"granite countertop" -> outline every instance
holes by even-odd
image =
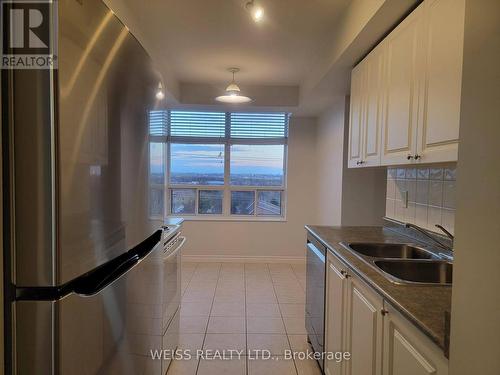
[[[447,355],[445,321],[445,311],[451,310],[451,300],[452,290],[451,286],[428,286],[402,285],[394,284],[350,251],[338,243],[343,242],[403,242],[407,243],[412,242],[410,238],[382,227],[331,227],[310,225],[305,228],[332,252],[339,257],[352,268],[354,272],[370,285],[418,328],[442,349]]]

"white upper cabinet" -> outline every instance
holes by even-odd
[[[351,101],[349,147],[349,167],[376,166],[380,166],[381,146],[381,138],[383,103],[383,90],[384,58],[384,45],[380,45],[369,54],[357,67],[353,69],[351,79]]]
[[[459,122],[460,110],[465,0],[426,0],[405,19],[362,61],[357,65],[352,74],[349,150],[349,167],[458,161]]]
[[[364,110],[365,114],[363,127],[362,156],[362,166],[379,166],[381,161],[381,140],[383,113],[383,89],[385,52],[385,45],[381,44],[366,57],[364,66],[365,70],[365,108]]]
[[[423,163],[453,161],[458,160],[458,150],[462,71],[464,31],[464,0],[428,0],[425,4],[426,37],[425,42],[425,72],[423,88],[423,111],[422,122],[419,128],[417,148],[417,154],[421,156],[418,160]]]
[[[351,75],[351,88],[350,111],[350,125],[348,151],[348,167],[359,167],[361,164],[362,156],[363,118],[364,118],[363,111],[363,96],[364,66],[359,65],[353,69]]]
[[[421,70],[423,25],[423,6],[421,5],[402,22],[385,40],[387,57],[385,91],[385,113],[383,125],[382,146],[382,154],[381,161],[382,165],[401,164],[408,163],[416,153],[415,142],[417,138],[419,74]]]

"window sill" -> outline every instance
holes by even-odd
[[[268,217],[262,216],[258,217],[252,216],[248,217],[242,216],[207,216],[203,215],[193,216],[177,216],[173,215],[171,216],[167,216],[167,218],[171,217],[182,218],[186,221],[201,221],[224,222],[287,222],[286,217]]]

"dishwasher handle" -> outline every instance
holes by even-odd
[[[308,242],[307,245],[308,250],[315,254],[317,258],[319,258],[322,263],[325,263],[325,256],[321,250],[316,247],[312,242]]]

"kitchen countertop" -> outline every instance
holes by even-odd
[[[164,219],[163,224],[168,226],[169,225],[183,225],[181,224],[185,221],[184,220],[183,218],[175,217],[168,217]]]
[[[406,243],[417,242],[408,237],[382,227],[342,227],[318,226],[310,225],[305,228],[330,250],[329,251],[341,258],[355,273],[371,286],[427,336],[441,348],[447,354],[447,349],[445,343],[445,311],[451,310],[451,286],[398,285],[391,282],[381,274],[340,244],[340,242],[383,242]]]

